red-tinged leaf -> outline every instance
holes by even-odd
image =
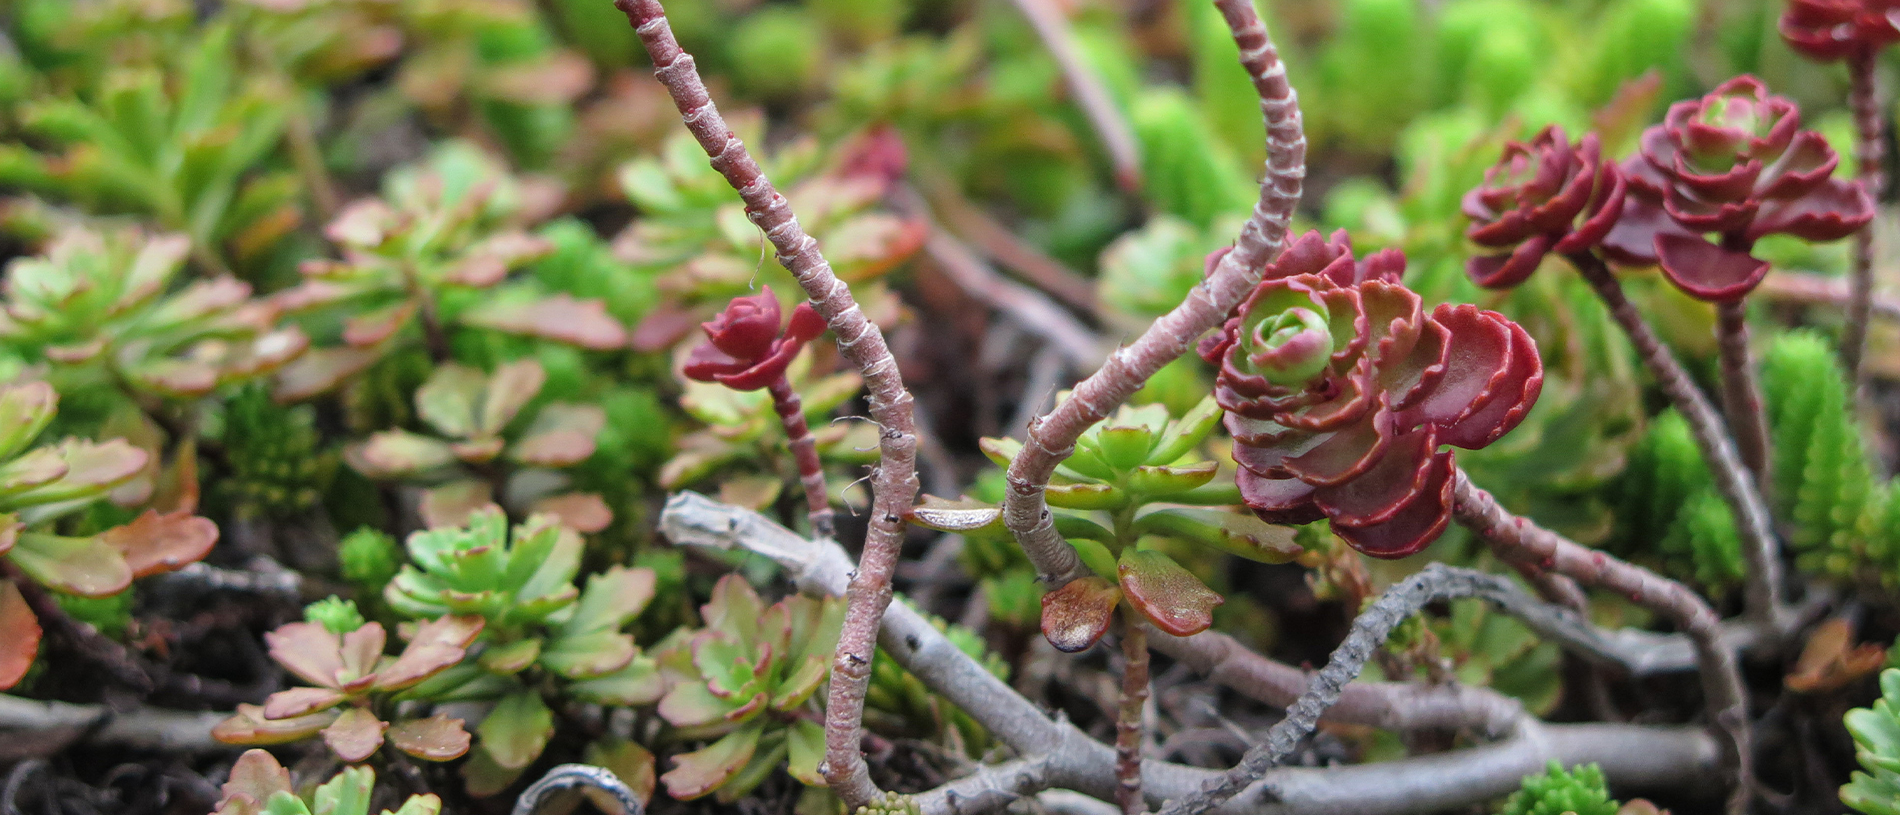
[[[1162,630],[1177,636],[1190,636],[1211,627],[1213,609],[1223,603],[1224,599],[1204,585],[1201,581],[1163,553],[1146,550],[1128,550],[1123,553],[1119,563],[1121,587],[1130,604]]]
[[[334,389],[351,377],[366,369],[384,355],[381,348],[311,348],[277,371],[272,393],[274,399],[282,403],[304,401]]]
[[[605,428],[605,412],[597,406],[556,403],[542,409],[521,440],[516,443],[510,452],[511,457],[524,464],[547,467],[564,467],[581,462],[593,454],[598,434]]]
[[[422,623],[411,641],[393,663],[379,671],[376,686],[379,690],[396,690],[410,686],[454,665],[462,660],[468,647],[484,628],[484,620],[478,616],[457,615],[444,617]]]
[[[413,299],[406,299],[379,309],[356,315],[345,321],[342,338],[347,345],[360,348],[374,346],[390,338],[413,318],[419,303]]]
[[[1084,577],[1071,582],[1042,598],[1041,628],[1046,640],[1058,650],[1073,653],[1084,651],[1097,642],[1109,629],[1115,610],[1123,595],[1121,588],[1099,577]]]
[[[170,461],[159,474],[150,500],[151,508],[163,513],[179,513],[189,515],[196,511],[201,495],[200,490],[197,444],[195,439],[187,438],[177,448]]]
[[[1816,626],[1810,634],[1793,669],[1785,678],[1786,688],[1801,693],[1822,693],[1840,689],[1880,670],[1886,662],[1886,650],[1877,644],[1868,643],[1856,645],[1853,625],[1847,618],[1836,617]]]
[[[489,426],[481,416],[484,391],[490,387],[490,378],[477,368],[459,364],[448,364],[437,368],[416,391],[414,399],[418,415],[435,431],[449,438],[464,439],[495,435],[485,429]]]
[[[483,90],[497,98],[524,105],[539,106],[548,105],[567,106],[593,87],[595,70],[591,61],[573,51],[558,50],[538,59],[511,63],[483,74],[480,80]]]
[[[120,484],[138,475],[150,459],[148,453],[122,439],[114,439],[100,443],[70,439],[59,444],[57,448],[67,465],[67,473],[57,481],[32,491],[34,498],[43,500],[54,495],[75,497]]]
[[[336,721],[322,731],[324,741],[338,757],[347,763],[356,763],[366,760],[381,748],[388,725],[365,708],[352,708],[342,713]]]
[[[347,205],[324,229],[325,236],[333,242],[359,248],[373,248],[379,246],[391,231],[401,228],[403,217],[386,203],[379,199],[364,198]]]
[[[388,729],[386,736],[391,744],[406,754],[429,761],[448,761],[464,755],[470,747],[472,737],[466,730],[462,719],[437,714],[429,718],[401,722]]]
[[[11,459],[25,449],[51,421],[56,413],[59,399],[57,392],[50,384],[39,380],[0,387],[0,459]]]
[[[842,278],[853,283],[877,277],[912,255],[922,247],[928,235],[928,226],[919,220],[903,219],[887,213],[874,212],[858,216],[825,234],[827,259],[837,267]]]
[[[511,333],[542,338],[595,350],[611,350],[626,347],[630,340],[625,327],[607,313],[603,302],[596,299],[579,300],[563,292],[547,298],[523,303],[496,302],[477,306],[461,316],[462,323]]]
[[[675,767],[660,777],[670,796],[677,800],[690,800],[707,795],[732,778],[750,761],[757,748],[761,729],[761,725],[753,725],[728,734],[712,744],[699,750],[674,757]]]
[[[403,430],[393,430],[374,433],[367,442],[345,448],[344,457],[351,466],[369,478],[382,479],[398,478],[447,466],[456,462],[458,457],[447,442]]]
[[[36,657],[42,633],[40,624],[18,589],[11,581],[0,581],[0,690],[10,689],[22,679]]]
[[[655,761],[652,753],[636,742],[611,736],[607,736],[588,745],[584,753],[583,761],[588,764],[607,768],[627,786],[644,805],[649,801],[656,785]],[[618,802],[613,797],[590,790],[589,801],[599,810],[610,815],[635,815],[620,810]]]
[[[19,519],[17,515],[12,513],[0,514],[0,555],[5,555],[13,549],[18,540],[24,525]]]
[[[336,687],[343,667],[340,637],[320,624],[311,622],[292,622],[265,634],[270,656],[284,668],[305,681],[321,687]]]
[[[428,529],[444,529],[464,527],[472,515],[483,508],[495,506],[490,485],[485,481],[468,479],[455,481],[424,491],[417,510]]]
[[[193,359],[163,358],[147,361],[127,372],[128,378],[138,385],[167,397],[178,399],[202,396],[215,388],[218,383],[218,370],[207,362]]]
[[[688,677],[674,685],[659,702],[658,712],[662,718],[676,727],[692,727],[710,724],[723,720],[734,707],[733,703],[714,695],[703,681],[695,677]]]
[[[173,571],[203,559],[209,553],[219,536],[218,526],[208,519],[191,514],[190,510],[162,514],[148,509],[144,514],[130,523],[106,531],[99,537],[108,545],[118,550],[136,578]]]
[[[265,717],[262,706],[250,704],[238,704],[236,715],[214,727],[211,734],[214,739],[227,744],[260,745],[279,744],[302,740],[320,732],[338,717],[339,713],[333,710],[288,719],[272,720]]]
[[[261,806],[278,792],[292,792],[291,779],[288,771],[267,751],[260,749],[251,749],[242,754],[232,767],[228,779],[221,787],[222,796],[212,815],[256,815],[262,812]]]
[[[56,590],[88,597],[110,596],[124,590],[131,582],[133,572],[119,552],[96,537],[74,538],[37,533],[23,533],[9,554],[13,562],[40,584]]]
[[[539,658],[542,665],[560,675],[572,679],[584,679],[602,676],[618,670],[631,663],[637,653],[631,636],[609,629],[587,631],[564,635],[550,642]]]
[[[539,362],[531,357],[500,365],[487,381],[474,432],[465,435],[472,436],[497,436],[540,391],[546,382],[546,372]]]
[[[590,534],[602,531],[612,523],[614,514],[598,493],[566,493],[537,500],[530,507],[530,514],[545,514],[553,516],[563,525],[582,533]]]
[[[518,770],[526,767],[539,757],[553,734],[554,728],[552,714],[537,692],[525,691],[512,694],[502,699],[478,727],[484,749],[500,768]]]
[[[0,467],[0,494],[13,493],[50,483],[64,476],[67,471],[67,465],[64,458],[56,448],[42,447],[13,458]]]
[[[348,700],[348,695],[339,690],[325,687],[296,687],[277,692],[266,699],[261,711],[264,718],[270,720],[285,720],[294,719],[333,708]]]

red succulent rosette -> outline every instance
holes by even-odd
[[[1463,197],[1462,212],[1473,222],[1466,237],[1488,251],[1467,261],[1467,272],[1476,284],[1489,288],[1511,288],[1527,280],[1548,253],[1568,254],[1590,249],[1607,236],[1622,209],[1626,183],[1615,163],[1604,161],[1598,137],[1592,132],[1573,145],[1555,124],[1538,133],[1530,142],[1508,142],[1500,161],[1486,172],[1484,183]]]
[[[1658,263],[1671,282],[1692,296],[1709,301],[1735,301],[1752,290],[1767,272],[1768,264],[1750,254],[1754,243],[1767,234],[1788,234],[1812,241],[1836,240],[1852,234],[1872,219],[1873,201],[1859,183],[1831,177],[1839,159],[1819,133],[1800,129],[1800,114],[1791,100],[1773,95],[1753,76],[1741,76],[1724,83],[1705,97],[1672,105],[1662,123],[1643,132],[1640,154],[1624,164],[1629,186],[1622,214],[1602,247],[1617,262],[1641,265]],[[1712,232],[1719,237],[1714,244],[1703,237]]]
[[[1325,519],[1349,545],[1368,555],[1396,559],[1420,551],[1445,529],[1450,517],[1454,456],[1442,444],[1478,450],[1516,427],[1541,392],[1542,366],[1533,341],[1521,327],[1501,315],[1468,305],[1443,305],[1425,314],[1419,296],[1399,283],[1404,257],[1389,249],[1355,262],[1343,231],[1326,242],[1315,232],[1301,237],[1268,269],[1266,277],[1232,319],[1200,348],[1203,356],[1220,368],[1215,397],[1227,412],[1242,499],[1262,518],[1273,523],[1305,523]]]
[[[1900,0],[1791,0],[1777,24],[1782,38],[1796,52],[1818,61],[1870,58],[1877,51],[1900,40]]]
[[[709,342],[694,348],[684,368],[685,376],[698,381],[715,382],[740,391],[763,389],[783,376],[792,360],[803,347],[826,330],[825,322],[808,303],[801,303],[793,312],[789,323],[781,335],[781,308],[769,286],[762,286],[759,295],[735,298],[712,321],[701,323]]]

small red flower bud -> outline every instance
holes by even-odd
[[[789,325],[780,336],[780,307],[769,286],[762,286],[759,295],[734,298],[724,311],[702,325],[709,342],[694,348],[684,368],[685,375],[693,380],[719,383],[736,390],[755,390],[764,388],[783,376],[791,361],[805,344],[825,331],[825,322],[808,303],[802,303],[794,310]]]

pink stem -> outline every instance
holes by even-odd
[[[1454,517],[1509,558],[1573,578],[1582,584],[1612,591],[1671,620],[1695,645],[1711,723],[1723,747],[1725,765],[1733,774],[1734,789],[1730,800],[1730,813],[1745,813],[1750,794],[1752,758],[1745,692],[1734,652],[1723,643],[1719,617],[1703,599],[1682,585],[1601,552],[1579,545],[1522,517],[1509,513],[1487,492],[1474,486],[1461,469],[1454,484]]]
[[[1850,103],[1857,131],[1855,154],[1860,181],[1877,203],[1884,191],[1884,122],[1876,85],[1876,56],[1870,52],[1849,58],[1850,86]],[[1850,383],[1858,390],[1862,380],[1861,371],[1873,298],[1873,252],[1874,222],[1870,222],[1854,235],[1854,251],[1846,325],[1843,331],[1841,353]]]
[[[829,786],[854,811],[880,794],[870,778],[860,747],[863,735],[862,715],[877,630],[892,596],[891,582],[905,530],[905,514],[914,504],[919,487],[916,472],[917,442],[910,395],[881,332],[866,319],[846,284],[836,277],[813,239],[802,230],[790,208],[716,110],[690,55],[684,52],[672,33],[659,0],[614,0],[640,38],[655,67],[654,74],[667,89],[688,128],[728,183],[740,194],[749,217],[773,245],[778,262],[793,274],[837,338],[841,354],[860,371],[866,384],[871,418],[880,425],[880,460],[872,480],[873,498],[869,528],[858,567],[846,592],[847,609],[833,663],[826,707],[826,757],[821,767]]]
[[[1260,95],[1267,126],[1268,159],[1259,202],[1233,245],[1208,278],[1194,288],[1183,303],[1159,319],[1136,341],[1114,352],[1097,372],[1076,386],[1070,398],[1030,424],[1024,448],[1008,468],[1004,520],[1047,586],[1061,586],[1084,572],[1075,552],[1057,532],[1045,501],[1045,488],[1058,464],[1072,454],[1075,440],[1141,387],[1158,369],[1187,352],[1201,334],[1221,323],[1258,282],[1266,266],[1284,246],[1287,229],[1304,184],[1306,146],[1296,94],[1286,79],[1285,68],[1250,0],[1215,0],[1239,45],[1240,59]]]
[[[824,471],[803,412],[801,399],[785,377],[781,376],[768,387],[787,438],[787,445],[793,455],[804,491],[813,535],[826,538],[835,537],[834,513],[829,504],[829,495]]]
[[[1738,452],[1744,465],[1754,474],[1758,487],[1766,483],[1768,476],[1769,441],[1762,401],[1749,347],[1749,334],[1744,303],[1736,301],[1716,304],[1718,344],[1722,376],[1722,400],[1723,412],[1734,435]]]
[[[1142,789],[1141,764],[1141,748],[1144,734],[1143,721],[1144,708],[1150,695],[1150,660],[1145,627],[1132,613],[1124,616],[1127,622],[1122,642],[1124,669],[1116,728],[1116,801],[1124,815],[1142,815],[1146,810]]]

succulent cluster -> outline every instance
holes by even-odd
[[[1473,281],[1487,288],[1509,288],[1521,284],[1535,271],[1548,253],[1563,255],[1585,251],[1599,244],[1611,231],[1624,207],[1626,181],[1616,165],[1602,156],[1602,147],[1596,134],[1587,134],[1573,145],[1561,128],[1552,124],[1528,142],[1509,142],[1500,161],[1486,172],[1484,183],[1470,191],[1462,201],[1463,214],[1473,222],[1467,236],[1487,252],[1470,259],[1467,269]]]
[[[1865,815],[1892,815],[1900,809],[1900,764],[1900,669],[1889,668],[1880,674],[1881,696],[1868,708],[1856,708],[1846,713],[1845,724],[1854,741],[1856,758],[1862,770],[1854,773],[1849,783],[1841,788],[1840,801]]]
[[[245,752],[233,766],[229,778],[220,789],[222,795],[211,815],[369,815],[372,810],[372,797],[376,776],[374,770],[367,767],[350,767],[314,789],[308,798],[299,796],[292,784],[290,773],[269,753],[259,748]],[[438,815],[442,808],[442,800],[434,794],[413,794],[394,811],[382,810],[382,815]]]
[[[1514,428],[1537,400],[1544,376],[1535,344],[1521,326],[1498,314],[1468,306],[1441,305],[1426,315],[1418,296],[1398,282],[1404,270],[1404,255],[1388,250],[1355,260],[1343,232],[1329,240],[1308,232],[1269,267],[1265,278],[1221,332],[1202,345],[1202,356],[1221,367],[1214,395],[1227,412],[1242,499],[1262,518],[1275,523],[1304,523],[1324,519],[1356,550],[1379,557],[1404,557],[1432,543],[1449,522],[1453,456],[1440,445],[1480,449]]]
[[[1778,29],[1784,41],[1799,54],[1818,61],[1867,59],[1885,47],[1900,41],[1900,5],[1888,0],[1790,0],[1778,23]]]
[[[1524,777],[1521,789],[1510,797],[1502,811],[1506,815],[1617,815],[1620,806],[1609,797],[1603,773],[1596,765],[1582,765],[1567,770],[1558,762],[1552,759],[1545,773]]]

